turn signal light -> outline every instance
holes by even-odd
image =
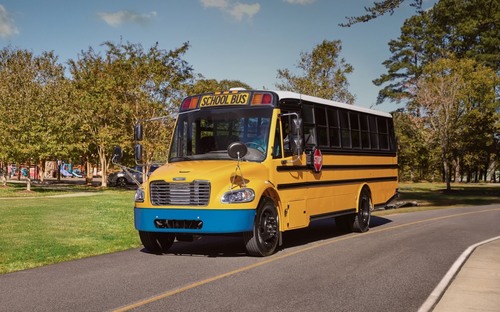
[[[273,98],[271,93],[254,93],[252,99],[251,105],[267,105],[272,104],[272,102]]]
[[[185,99],[184,99],[181,105],[181,111],[191,110],[197,108],[199,97],[190,97]]]

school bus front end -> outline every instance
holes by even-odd
[[[241,170],[246,173],[244,177],[246,181],[245,186],[241,185],[241,178],[235,170],[237,164],[234,160],[213,161],[192,161],[167,164],[153,173],[144,189],[137,191],[143,195],[136,196],[135,213],[135,227],[140,231],[195,235],[241,233],[251,231],[253,224],[258,199],[255,194],[261,192],[267,179],[266,174],[267,170],[260,163],[243,163],[239,165]]]
[[[250,254],[262,256],[273,253],[278,242],[279,233],[277,209],[271,206],[263,212],[257,208],[263,205],[262,197],[269,185],[270,168],[266,164],[269,159],[269,135],[271,128],[276,126],[276,97],[272,92],[239,91],[203,94],[186,98],[182,103],[171,143],[168,163],[153,172],[147,182],[136,192],[135,207],[135,226],[146,249],[156,253],[166,252],[175,240],[200,235],[227,234],[240,234],[244,237]],[[255,222],[258,213],[263,226],[256,229]]]

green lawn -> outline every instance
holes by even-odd
[[[68,260],[133,248],[141,245],[133,225],[133,203],[134,191],[112,190],[93,190],[73,186],[68,189],[52,190],[35,188],[33,193],[28,194],[17,186],[11,186],[0,189],[0,274]]]
[[[0,187],[0,274],[44,265],[132,248],[140,246],[140,241],[133,225],[133,190],[107,189],[74,185],[33,185],[32,192],[25,192],[25,184],[8,184],[8,187]],[[418,201],[418,207],[396,209],[375,212],[380,215],[441,208],[441,207],[467,205],[482,205],[500,202],[500,184],[453,184],[451,192],[445,192],[445,185],[437,183],[400,183],[401,201]]]

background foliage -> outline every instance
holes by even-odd
[[[104,42],[100,53],[90,47],[66,64],[61,64],[54,52],[44,52],[40,55],[11,47],[0,49],[0,127],[3,131],[0,141],[0,168],[7,163],[23,165],[44,164],[46,160],[64,160],[68,162],[87,163],[88,180],[92,180],[91,165],[98,163],[104,174],[109,167],[113,146],[122,145],[131,165],[133,129],[135,122],[161,116],[165,117],[161,124],[146,124],[145,159],[147,165],[154,161],[165,162],[172,128],[181,99],[188,94],[226,90],[232,87],[252,87],[240,81],[206,79],[195,71],[183,58],[190,46],[187,42],[171,50],[160,49],[157,44],[145,49],[139,44]],[[415,15],[407,19],[401,27],[401,35],[388,43],[391,57],[383,63],[387,71],[373,81],[381,88],[377,101],[393,101],[401,105],[394,114],[399,147],[400,179],[407,180],[455,181],[500,180],[497,174],[500,162],[500,26],[500,0],[439,0],[431,10],[421,11],[421,0],[382,0],[365,9],[368,14],[349,18],[344,26],[352,26],[392,12],[405,3],[415,7]],[[324,40],[309,51],[300,54],[295,68],[277,70],[278,88],[353,104],[355,96],[349,92],[348,76],[355,69],[341,56],[342,44],[339,40]],[[106,173],[101,182],[106,186]]]

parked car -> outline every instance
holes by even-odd
[[[135,184],[135,183],[132,177],[124,171],[117,171],[119,172],[114,172],[109,175],[107,181],[110,186],[115,186],[124,187],[127,185],[131,185]],[[142,166],[136,166],[128,170],[138,182],[143,183]],[[160,166],[157,165],[151,165],[150,169],[148,173],[148,176],[155,170]]]

